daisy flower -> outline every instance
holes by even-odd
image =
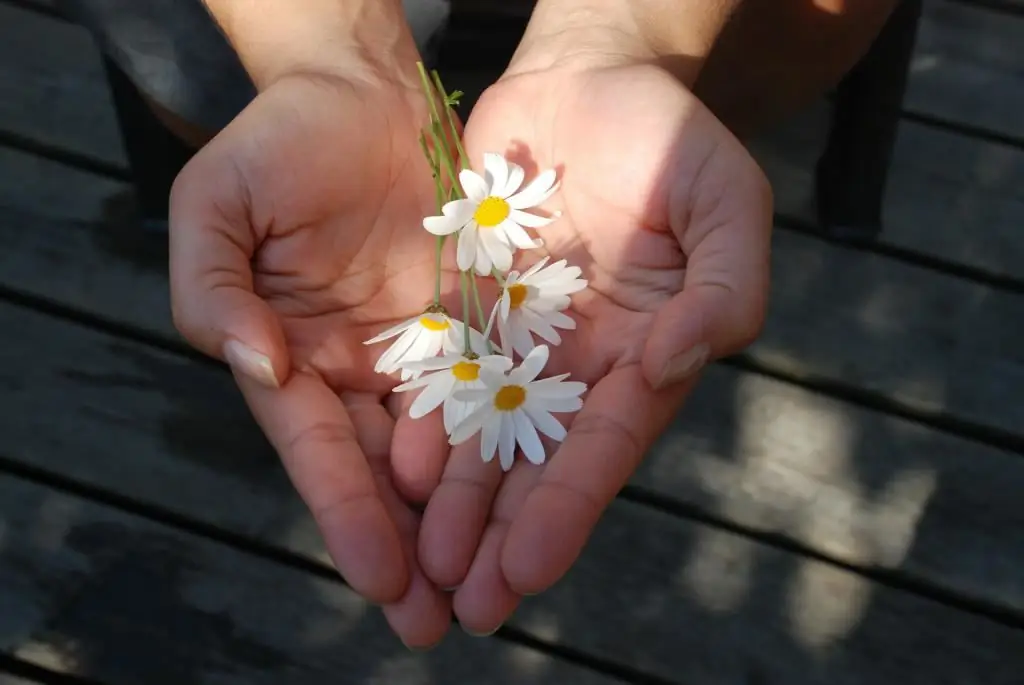
[[[436,357],[440,352],[453,353],[463,350],[463,324],[447,315],[444,311],[431,307],[426,311],[384,331],[363,343],[369,345],[384,341],[396,336],[400,336],[379,358],[374,368],[377,373],[390,374],[401,369],[401,380],[406,381],[419,376],[421,372],[402,366],[411,362],[417,362]],[[474,348],[485,345],[481,333],[471,329],[471,336]],[[478,335],[481,341],[475,340]]]
[[[504,272],[512,267],[514,248],[529,249],[538,247],[543,243],[530,237],[524,228],[540,228],[553,222],[557,217],[541,217],[522,210],[537,207],[551,197],[558,187],[555,170],[544,171],[520,191],[524,176],[523,168],[506,160],[500,154],[486,153],[484,157],[485,173],[483,177],[470,169],[460,171],[459,180],[467,198],[447,202],[442,208],[442,216],[426,217],[423,221],[424,228],[437,236],[449,235],[459,231],[456,259],[459,270],[466,271],[474,267],[479,275],[490,275],[492,267]]]
[[[410,407],[409,414],[411,418],[419,419],[443,404],[443,417],[446,433],[450,435],[455,426],[469,416],[480,402],[458,400],[453,394],[458,391],[482,389],[486,387],[480,379],[481,372],[502,375],[513,367],[512,359],[499,355],[448,354],[434,359],[408,363],[405,367],[426,374],[394,388],[392,392],[403,392],[423,388]]]
[[[569,267],[564,259],[547,266],[548,258],[546,256],[521,275],[516,271],[509,272],[500,296],[491,314],[491,322],[496,319],[503,352],[510,357],[514,351],[524,358],[534,347],[533,333],[552,345],[561,344],[561,337],[556,328],[572,330],[576,329],[576,322],[562,311],[570,306],[570,295],[587,287],[587,281],[579,277],[582,272],[580,268],[575,266]]]
[[[535,380],[546,364],[549,356],[549,347],[542,345],[533,349],[517,368],[506,374],[495,374],[481,367],[480,379],[484,385],[484,389],[459,391],[455,393],[456,399],[469,402],[479,402],[479,406],[464,420],[457,425],[451,435],[449,442],[454,446],[461,443],[481,431],[481,457],[486,463],[493,459],[496,449],[499,453],[502,470],[507,471],[512,467],[517,443],[531,464],[543,464],[546,457],[539,433],[559,442],[566,436],[566,429],[553,417],[552,412],[576,412],[584,405],[579,396],[588,388],[583,382],[566,382],[567,374]]]

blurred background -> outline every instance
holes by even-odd
[[[777,207],[770,314],[762,337],[743,354],[711,366],[687,406],[607,513],[580,561],[557,587],[527,601],[495,636],[475,640],[456,630],[431,653],[410,653],[391,634],[379,613],[337,580],[314,527],[223,368],[191,351],[173,330],[168,303],[166,237],[153,222],[181,152],[151,127],[85,30],[62,17],[49,0],[0,0],[0,685],[137,685],[343,683],[634,683],[668,685],[1024,685],[1024,100],[1024,0],[928,0],[905,3],[864,62],[829,96],[748,143],[773,182]],[[465,110],[506,61],[530,10],[524,4],[496,2],[459,3],[437,57],[446,85],[468,92]]]

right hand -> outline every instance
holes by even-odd
[[[438,480],[449,448],[438,417],[414,421],[408,417],[409,393],[389,395],[396,380],[373,372],[374,361],[387,345],[365,347],[362,341],[422,311],[433,295],[433,237],[421,228],[421,217],[434,213],[434,185],[417,141],[427,105],[414,80],[356,79],[306,73],[274,81],[188,164],[175,183],[171,200],[171,279],[174,319],[181,333],[201,351],[229,362],[249,407],[280,456],[298,492],[312,512],[339,572],[357,592],[383,607],[390,624],[408,646],[426,647],[439,641],[451,624],[451,597],[435,588],[419,569],[415,554],[419,517],[406,500],[426,500]]]

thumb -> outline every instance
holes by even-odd
[[[755,196],[728,203],[736,212],[734,216],[708,215],[704,221],[686,227],[681,242],[688,257],[683,289],[658,311],[643,353],[642,366],[645,377],[652,387],[659,390],[683,381],[696,373],[708,362],[738,352],[753,342],[761,331],[768,299],[772,213],[769,188],[767,199]],[[723,203],[715,203],[723,210]]]
[[[225,173],[204,164],[200,153],[180,174],[172,189],[170,207],[170,280],[173,318],[178,331],[200,351],[229,363],[236,371],[266,386],[277,388],[289,373],[289,356],[279,319],[267,303],[254,293],[251,263],[261,239],[252,228],[243,180],[234,172]]]

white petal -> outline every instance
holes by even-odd
[[[504,356],[512,358],[514,351],[514,347],[510,328],[511,323],[499,317],[497,322],[501,349]]]
[[[465,416],[461,416],[458,410],[461,407],[470,406],[466,403],[460,402],[450,395],[445,401],[443,405],[443,422],[446,434],[450,436],[454,427],[463,420],[465,419]]]
[[[488,389],[472,388],[461,388],[455,390],[452,394],[452,398],[460,402],[475,403],[480,403],[485,402],[489,403],[494,392]]]
[[[564,381],[552,383],[546,382],[550,379],[544,379],[541,381],[537,381],[530,384],[529,389],[529,393],[531,397],[540,399],[577,397],[586,391],[587,387],[586,383],[575,381],[566,382]]]
[[[550,311],[545,314],[545,319],[553,326],[564,329],[575,330],[577,325],[575,320],[561,312],[557,311]]]
[[[537,408],[556,413],[573,412],[579,411],[583,406],[583,400],[577,397],[561,398],[553,398],[537,396],[530,396],[528,402],[531,407]]]
[[[527,310],[522,312],[524,321],[531,330],[550,344],[558,346],[561,342],[561,337],[555,329],[540,315]]]
[[[476,260],[477,252],[477,243],[478,233],[475,225],[468,225],[460,233],[458,237],[457,252],[457,265],[460,270],[465,271],[471,268]]]
[[[423,228],[434,235],[443,236],[452,234],[462,228],[466,222],[461,222],[451,217],[441,216],[431,216],[423,219],[422,224]]]
[[[531,420],[522,409],[516,409],[512,414],[515,427],[517,440],[526,458],[532,463],[538,465],[543,464],[545,460],[545,451],[536,429]]]
[[[500,372],[495,368],[488,366],[482,366],[479,370],[479,376],[478,380],[489,390],[496,391],[508,383],[508,378],[505,373]]]
[[[418,377],[414,380],[402,384],[392,389],[392,392],[404,392],[423,387],[428,384],[431,383],[435,374],[429,374],[427,375]]]
[[[399,334],[418,322],[421,315],[418,315],[387,329],[371,339],[364,341],[364,345],[369,345],[386,340]]]
[[[509,175],[509,168],[503,156],[495,153],[484,153],[483,157],[484,159],[485,177],[490,193],[493,194],[504,189],[507,184]]]
[[[399,337],[378,360],[374,368],[375,372],[380,373],[389,374],[398,369],[400,363],[407,353],[411,349],[419,342],[424,330],[417,325],[417,327],[408,329]]]
[[[469,169],[462,169],[459,174],[460,183],[468,199],[478,204],[484,200],[489,194],[490,190],[486,181],[475,172]]]
[[[554,194],[558,187],[556,180],[556,170],[550,169],[540,174],[521,191],[507,199],[511,209],[524,209],[538,206]]]
[[[481,234],[477,233],[475,260],[474,266],[476,273],[485,277],[491,275],[492,266],[492,262],[490,257],[482,244]]]
[[[512,369],[514,364],[513,360],[503,355],[493,354],[479,357],[476,361],[481,365],[496,371],[505,373]]]
[[[501,466],[504,472],[510,470],[514,462],[516,438],[516,433],[513,420],[509,412],[499,412],[500,417],[499,452]]]
[[[523,360],[518,368],[512,371],[509,375],[509,381],[515,384],[524,385],[534,380],[544,368],[549,358],[549,348],[543,344],[534,348]]]
[[[509,323],[509,327],[511,336],[513,349],[523,358],[530,354],[536,347],[532,336],[522,317],[515,315]]]
[[[537,286],[530,286],[537,295],[524,302],[523,307],[539,314],[545,314],[563,310],[567,308],[571,305],[571,299],[567,296],[547,293],[545,289],[538,289]]]
[[[498,446],[500,431],[502,423],[502,417],[497,414],[492,414],[488,420],[484,422],[482,429],[481,440],[481,456],[484,462],[491,462]]]
[[[531,406],[529,402],[522,407],[532,421],[536,428],[542,433],[553,440],[560,441],[564,439],[566,435],[566,430],[563,425],[548,412],[542,408]]]
[[[441,405],[450,394],[455,382],[454,376],[449,373],[436,374],[434,382],[428,385],[416,398],[410,407],[409,416],[414,419],[421,418]]]
[[[539,272],[548,262],[550,258],[549,256],[545,256],[534,264],[522,275],[521,279],[525,282]]]
[[[517,191],[518,191],[525,177],[525,170],[517,164],[506,161],[508,168],[508,180],[503,188],[493,188],[492,192],[501,198],[506,199]]]
[[[435,371],[448,369],[455,364],[464,359],[461,354],[448,354],[443,356],[417,361],[404,362],[403,366],[415,371]]]
[[[457,445],[463,443],[477,433],[481,428],[487,418],[494,415],[489,405],[484,405],[476,410],[454,428],[449,439],[450,445]]]
[[[499,303],[501,318],[507,321],[509,317],[511,306],[511,297],[507,287],[502,290]]]
[[[487,229],[483,229],[478,232],[480,241],[490,260],[497,269],[502,272],[508,271],[511,267],[513,262],[512,252],[510,248],[502,243],[495,231]]]
[[[544,217],[533,214],[517,209],[513,209],[510,213],[509,220],[513,221],[519,225],[524,227],[536,229],[546,227],[558,219],[562,215],[558,212],[554,212],[551,217]]]
[[[521,249],[533,249],[543,246],[543,241],[531,238],[521,226],[511,220],[506,220],[493,230],[508,237],[509,241],[517,247]]]

